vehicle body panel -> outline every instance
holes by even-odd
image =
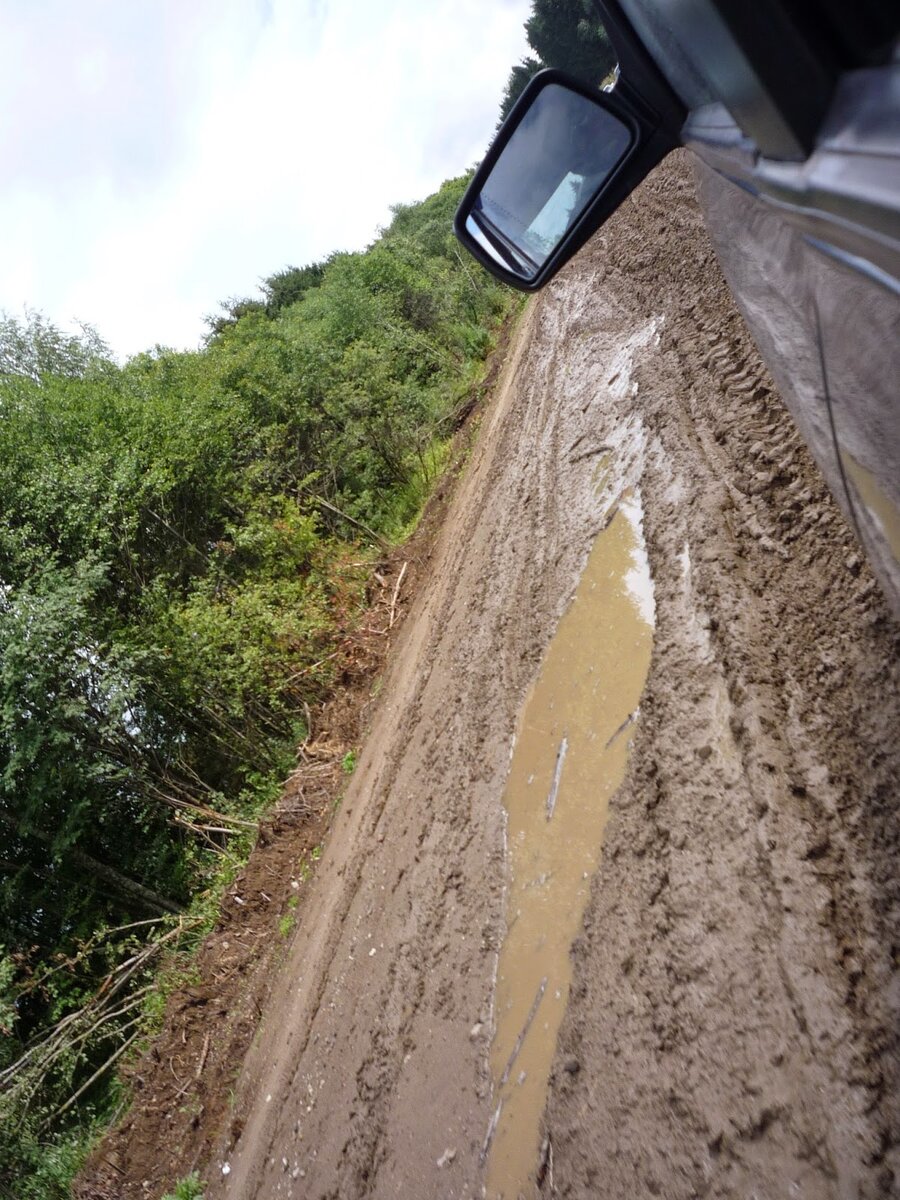
[[[900,547],[896,530],[900,517],[900,425],[896,393],[900,378],[900,302],[890,287],[843,259],[832,256],[772,209],[700,161],[697,166],[698,193],[723,272],[784,399],[848,520],[853,524],[894,608],[900,613]]]
[[[802,162],[767,161],[724,112],[694,112],[684,126],[684,142],[698,157],[699,199],[726,278],[785,400],[847,518],[853,524],[894,611],[900,616],[900,217],[900,63],[848,74],[841,81],[813,152]]]

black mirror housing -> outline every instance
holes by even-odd
[[[491,274],[517,289],[532,293],[545,285],[678,141],[641,99],[619,85],[609,92],[588,87],[557,70],[545,70],[534,76],[511,111],[465,193],[453,222],[457,238]]]

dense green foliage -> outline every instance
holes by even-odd
[[[177,1182],[173,1192],[166,1194],[161,1200],[203,1200],[204,1192],[204,1185],[198,1174],[195,1172]]]
[[[598,20],[591,0],[533,0],[532,13],[525,25],[527,40],[533,53],[512,68],[501,102],[500,123],[504,120],[532,76],[538,71],[550,67],[559,69],[592,86],[598,86],[615,66],[615,55],[605,31]]]
[[[117,1101],[110,1072],[92,1075],[141,1031],[136,1001],[147,989],[154,948],[179,933],[181,912],[228,856],[291,766],[306,707],[328,690],[330,653],[361,604],[361,545],[397,538],[418,512],[456,409],[476,378],[509,295],[460,255],[449,225],[465,181],[456,179],[422,204],[397,206],[391,225],[367,251],[280,272],[263,282],[263,300],[229,301],[197,353],[155,349],[118,366],[91,330],[67,337],[36,316],[0,322],[0,875],[0,1195],[60,1196],[74,1141]]]

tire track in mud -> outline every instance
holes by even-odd
[[[493,1106],[488,1061],[495,965],[504,927],[504,788],[517,715],[611,503],[626,485],[639,485],[657,605],[656,641],[627,781],[612,803],[601,867],[573,954],[575,974],[543,1123],[553,1153],[542,1193],[578,1197],[785,1195],[823,1197],[888,1195],[898,1134],[896,970],[890,956],[897,932],[897,632],[846,528],[772,388],[718,273],[681,156],[673,156],[529,308],[386,679],[367,741],[236,1098],[238,1142],[223,1141],[207,1173],[214,1197],[480,1197],[480,1153]],[[608,454],[608,477],[595,487],[601,455]]]
[[[555,1150],[553,1194],[568,1196],[872,1196],[893,1194],[897,1185],[898,1015],[895,951],[898,916],[898,718],[897,631],[852,539],[772,387],[721,283],[709,270],[705,241],[676,181],[656,175],[642,191],[640,217],[615,231],[626,245],[664,215],[681,250],[677,277],[633,278],[636,306],[649,293],[671,313],[659,355],[637,370],[653,447],[642,483],[658,614],[656,643],[628,780],[613,807],[583,936],[576,948],[576,992],[564,1026],[546,1127]],[[665,297],[677,289],[694,300],[685,320]],[[573,1078],[558,1067],[574,1055],[584,1066]]]

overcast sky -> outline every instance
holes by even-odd
[[[289,264],[302,265],[337,249],[362,249],[389,218],[389,204],[422,198],[480,158],[492,134],[508,69],[527,51],[523,28],[528,0],[0,0],[0,308],[18,315],[27,304],[67,328],[75,318],[94,324],[119,357],[155,346],[195,347],[206,328],[202,318],[228,296],[255,294],[258,279]]]

